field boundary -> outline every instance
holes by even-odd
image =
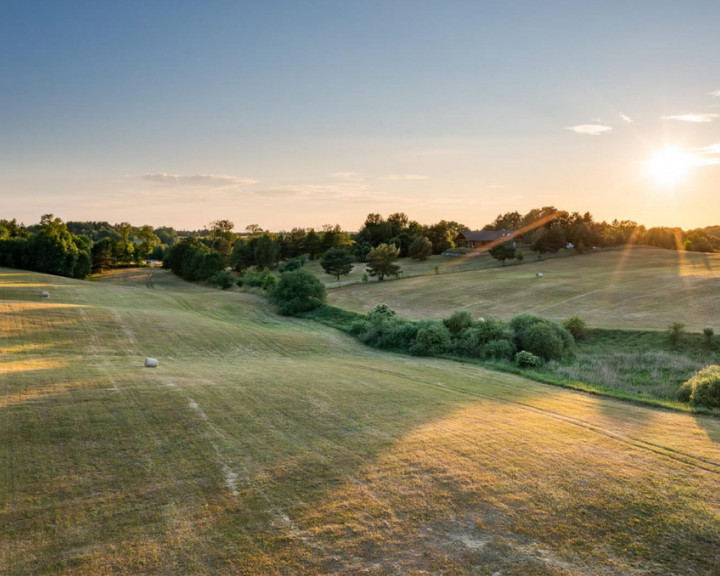
[[[605,386],[565,378],[518,367],[511,364],[488,360],[473,359],[449,354],[442,354],[434,357],[477,366],[498,372],[516,375],[536,382],[609,398],[640,405],[686,413],[720,416],[720,411],[694,406],[677,401],[651,397]],[[304,313],[300,317],[337,329],[357,339],[351,330],[354,323],[363,319],[365,315],[329,305],[324,305],[314,310]],[[662,333],[654,330],[640,331],[613,329],[607,331],[631,335],[633,334]],[[375,349],[408,356],[413,356],[404,349]]]

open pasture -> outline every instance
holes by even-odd
[[[708,326],[719,328],[715,323],[720,319],[720,255],[673,251],[638,246],[570,257],[538,260],[528,256],[522,264],[451,274],[444,274],[368,283],[362,286],[350,286],[330,291],[328,301],[333,305],[363,313],[380,303],[386,303],[401,316],[412,319],[448,317],[455,310],[467,309],[476,317],[495,317],[507,320],[520,313],[530,313],[557,320],[576,315],[581,316],[592,327],[639,329],[665,329],[674,322],[684,322],[688,330],[699,331]]]
[[[650,409],[552,387],[458,363],[377,352],[316,323],[277,317],[259,296],[200,288],[159,270],[117,272],[97,282],[82,282],[18,271],[0,270],[0,574],[506,574],[716,574],[720,544],[720,420]],[[707,278],[716,267],[709,270],[680,263],[674,276]],[[588,256],[588,268],[612,269],[615,254]],[[531,265],[483,273],[496,278],[535,271]],[[159,359],[158,369],[142,368],[146,355]],[[399,290],[414,279],[378,285]],[[427,279],[463,281],[467,273]],[[416,303],[417,317],[432,316]]]

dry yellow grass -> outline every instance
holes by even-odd
[[[698,331],[717,322],[720,315],[720,255],[673,251],[642,247],[629,247],[624,249],[549,260],[526,259],[522,264],[460,273],[418,277],[397,281],[373,282],[331,290],[328,299],[330,304],[363,313],[379,303],[386,303],[401,316],[413,319],[448,317],[455,310],[467,309],[476,317],[493,317],[508,319],[520,313],[530,313],[557,320],[576,315],[583,317],[590,326],[641,329],[666,329],[672,322],[684,322],[690,330]],[[537,272],[543,272],[543,278],[536,278]]]
[[[151,289],[142,275],[115,275],[106,282],[78,282],[4,270],[0,282],[49,285],[54,307],[21,308],[34,297],[29,291],[1,301],[0,334],[0,574],[44,574],[716,574],[720,526],[720,420],[651,409],[551,387],[457,363],[378,353],[317,324],[279,318],[256,296],[202,289],[155,270]],[[141,367],[145,355],[161,360],[156,370]],[[2,371],[20,361],[34,369]]]

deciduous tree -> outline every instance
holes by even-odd
[[[388,245],[383,243],[375,248],[371,249],[366,258],[367,266],[367,273],[371,276],[377,276],[379,281],[382,281],[386,275],[395,275],[400,271],[400,266],[395,263],[399,255],[399,250],[396,246]]]

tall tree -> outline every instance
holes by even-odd
[[[339,281],[341,275],[347,275],[352,271],[353,265],[353,256],[349,251],[343,248],[330,248],[324,254],[320,262],[321,266],[326,273],[335,277]]]
[[[409,246],[409,255],[411,259],[423,261],[430,257],[432,253],[432,242],[427,238],[423,236],[417,236]]]
[[[47,214],[42,216],[38,231],[28,242],[27,252],[31,268],[37,271],[69,277],[82,278],[90,273],[92,258],[90,253],[91,249],[91,242],[88,238],[71,234],[60,218],[55,218],[53,214]]]
[[[353,243],[352,239],[348,233],[343,231],[337,223],[336,225],[325,225],[324,224],[320,242],[320,250],[325,251],[331,248],[351,248]]]
[[[257,238],[254,244],[255,265],[258,269],[262,269],[266,267],[272,269],[276,268],[279,259],[280,251],[280,247],[274,234],[266,232]]]
[[[373,277],[377,276],[379,281],[382,281],[386,275],[395,275],[400,271],[400,266],[395,263],[399,255],[399,248],[384,243],[370,250],[366,258],[367,267],[366,269],[368,274]]]
[[[136,248],[136,252],[138,259],[146,258],[156,247],[160,245],[160,239],[154,232],[153,228],[148,225],[142,226],[138,232],[138,239],[140,240],[140,244]]]
[[[224,263],[227,264],[234,242],[236,235],[233,231],[234,223],[226,219],[224,220],[218,220],[211,222],[209,229],[209,238],[211,243],[211,247],[219,253]]]
[[[314,260],[321,248],[320,245],[321,242],[320,237],[314,229],[310,228],[307,233],[304,240],[304,248],[308,255],[311,260]]]

